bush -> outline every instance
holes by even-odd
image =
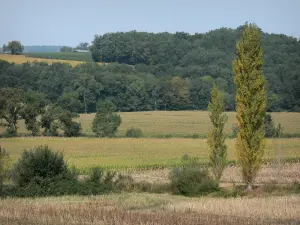
[[[152,183],[144,181],[136,182],[134,180],[131,176],[119,174],[117,178],[114,183],[114,187],[115,191],[123,191],[132,192],[130,191],[139,192],[143,192],[158,193],[162,193],[169,192],[170,190],[170,185],[167,183]]]
[[[210,177],[207,169],[198,166],[194,167],[176,168],[172,170],[170,175],[172,192],[174,194],[178,194],[188,196],[195,196],[204,195],[209,193],[214,192],[219,190],[218,184]]]
[[[81,124],[76,122],[72,121],[69,127],[65,126],[64,131],[64,135],[68,137],[76,137],[81,135],[82,127],[81,129]]]
[[[128,137],[134,138],[138,138],[143,137],[143,133],[141,129],[139,128],[131,128],[127,129],[125,136]]]
[[[115,177],[116,173],[110,171],[104,172],[102,168],[98,167],[93,167],[90,172],[89,178],[88,181],[89,182],[96,184],[105,186],[110,189],[112,189],[113,184],[113,180]]]
[[[12,174],[12,178],[16,185],[20,187],[26,186],[33,181],[37,182],[46,183],[43,181],[51,182],[51,180],[58,177],[61,179],[68,178],[68,172],[67,165],[64,160],[63,154],[58,152],[54,152],[47,146],[39,146],[34,149],[26,150],[22,153],[21,157],[16,164],[13,169]]]

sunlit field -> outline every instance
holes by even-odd
[[[209,119],[209,115],[207,111],[151,111],[147,112],[120,112],[122,119],[122,123],[116,136],[124,136],[127,129],[133,127],[142,129],[145,137],[162,137],[166,136],[179,137],[190,137],[194,134],[205,136],[211,127]],[[275,112],[271,114],[276,124],[277,123],[281,123],[284,128],[284,133],[300,133],[300,113]],[[83,133],[88,134],[92,134],[91,128],[93,119],[96,114],[81,114],[79,121],[82,123]],[[230,136],[232,133],[232,127],[234,123],[236,123],[236,112],[227,112],[228,117],[228,121],[225,128],[225,132]],[[22,120],[19,124],[19,132],[26,133],[24,122]],[[4,127],[0,127],[0,134],[4,131]]]
[[[209,150],[205,139],[183,139],[179,138],[165,139],[146,138],[138,139],[120,138],[116,139],[98,138],[61,138],[39,137],[35,138],[27,137],[25,138],[20,138],[0,139],[0,143],[9,153],[14,161],[19,157],[23,149],[28,149],[40,145],[49,145],[52,149],[62,151],[69,163],[81,169],[86,169],[97,165],[110,168],[152,168],[167,167],[172,165],[176,165],[182,162],[182,155],[187,154],[191,157],[197,157],[201,161],[208,161]],[[277,147],[280,146],[280,154],[282,158],[300,157],[300,139],[276,139],[267,141],[267,148],[265,154],[265,158],[273,158]],[[236,160],[235,139],[227,139],[228,149],[228,160]]]
[[[37,58],[31,57],[27,57],[24,55],[16,55],[4,54],[0,54],[0,60],[5,60],[12,63],[20,64],[28,62],[33,62],[37,61],[38,62],[55,63],[59,62],[62,63],[68,63],[74,66],[84,63],[86,62],[81,61],[67,60],[53,59]]]

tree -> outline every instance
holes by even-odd
[[[43,128],[45,128],[44,131],[44,135],[49,136],[49,135],[54,136],[58,136],[58,129],[60,129],[64,131],[64,135],[68,137],[75,136],[79,136],[81,133],[81,125],[71,119],[76,118],[80,116],[76,113],[73,113],[58,106],[54,105],[49,105],[51,106],[48,106],[45,112],[42,117],[41,122]]]
[[[5,178],[8,168],[8,161],[9,157],[7,151],[3,148],[0,145],[0,197],[2,194],[3,186],[3,182]]]
[[[242,169],[242,174],[244,182],[248,185],[248,189],[252,188],[256,175],[261,165],[265,147],[265,139],[264,122],[266,111],[266,99],[265,80],[262,72],[263,60],[263,53],[260,44],[260,35],[259,28],[254,24],[245,24],[241,38],[236,45],[237,51],[237,58],[233,61],[234,79],[237,87],[236,104],[237,118],[239,130],[237,136],[237,141],[236,145],[238,158]]]
[[[27,130],[31,131],[33,136],[34,136],[38,135],[40,131],[41,123],[38,119],[38,117],[44,113],[47,102],[42,94],[30,91],[25,94],[24,99],[24,106],[21,113],[22,118],[25,120],[25,123]]]
[[[79,73],[77,77],[75,78],[74,83],[74,87],[75,87],[78,94],[82,99],[83,101],[85,112],[87,115],[88,109],[92,104],[95,108],[97,96],[103,88],[101,83],[97,82],[92,74],[83,73]]]
[[[76,48],[76,49],[81,50],[88,50],[89,48],[89,43],[87,42],[81,42]]]
[[[226,138],[224,132],[224,127],[228,119],[227,115],[222,113],[224,113],[224,93],[219,91],[214,84],[211,94],[211,101],[208,107],[210,112],[209,116],[212,124],[212,128],[209,134],[207,141],[210,148],[211,149],[210,154],[210,162],[212,167],[215,180],[218,184],[222,174],[222,173],[226,163],[227,151],[227,147],[225,143]]]
[[[121,119],[120,115],[115,114],[116,106],[110,101],[108,100],[104,100],[101,105],[100,103],[99,111],[97,112],[95,117],[92,123],[92,129],[95,134],[100,137],[112,137],[116,135],[117,130],[121,123]]]
[[[73,48],[68,46],[63,46],[60,50],[60,52],[72,52]]]
[[[22,90],[13,88],[2,88],[4,89],[0,89],[0,120],[1,124],[0,125],[8,127],[7,128],[7,134],[10,136],[15,136],[17,133],[17,123],[20,118],[21,120],[21,114],[24,107],[24,93]]]
[[[24,46],[22,45],[21,44],[19,41],[12,41],[8,43],[7,49],[11,51],[11,54],[15,55],[17,54],[21,54],[24,49]]]

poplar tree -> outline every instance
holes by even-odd
[[[236,146],[239,162],[242,168],[242,174],[244,182],[248,185],[248,189],[252,189],[253,183],[261,165],[265,147],[265,139],[264,122],[266,111],[266,102],[267,104],[265,85],[265,80],[262,72],[263,60],[263,53],[260,44],[260,29],[254,24],[250,24],[246,23],[241,37],[236,46],[237,50],[237,56],[233,63],[234,78],[237,89],[236,102],[237,119],[239,130],[237,136]]]
[[[227,153],[227,147],[225,143],[225,139],[226,137],[224,133],[224,127],[228,119],[227,115],[224,112],[224,93],[217,89],[215,84],[212,89],[211,96],[211,101],[208,107],[210,112],[209,116],[212,124],[212,128],[208,136],[207,142],[210,148],[210,161],[213,172],[214,178],[218,184],[224,168],[226,163]]]

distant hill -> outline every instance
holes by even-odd
[[[35,46],[24,46],[24,51],[23,51],[24,53],[31,52],[60,52],[60,49],[64,46],[52,46],[42,45],[42,46],[37,45]]]

